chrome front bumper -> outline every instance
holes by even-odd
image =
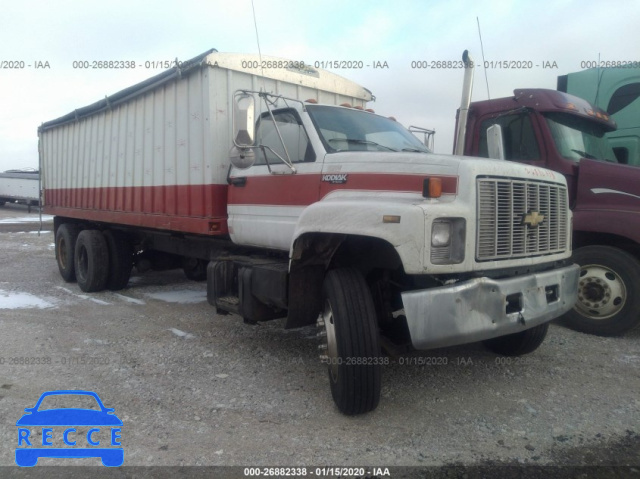
[[[577,299],[579,267],[575,264],[560,269],[499,280],[479,278],[447,286],[403,293],[402,298],[413,347],[419,350],[437,348],[480,341],[519,332],[549,321],[563,314],[572,308]]]

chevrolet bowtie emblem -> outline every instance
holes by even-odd
[[[545,216],[541,214],[536,211],[530,211],[530,212],[523,214],[522,220],[521,224],[527,226],[531,228],[536,228],[544,222]]]

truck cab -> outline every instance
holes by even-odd
[[[465,155],[488,157],[490,140],[487,131],[493,125],[500,125],[504,158],[534,167],[548,168],[565,176],[568,185],[570,204],[574,214],[573,223],[574,260],[582,266],[578,300],[574,309],[565,316],[567,323],[578,330],[601,335],[615,335],[624,333],[640,323],[640,263],[638,259],[640,240],[640,169],[620,163],[604,135],[616,131],[616,124],[611,115],[583,99],[558,91],[542,89],[516,89],[512,97],[474,102],[469,107],[464,148]]]
[[[605,134],[605,140],[612,149],[619,163],[640,166],[640,68],[635,62],[618,66],[599,68],[591,68],[587,70],[567,74],[558,77],[557,87],[558,91],[568,93],[584,99],[608,113],[617,122],[617,129]]]
[[[378,342],[392,353],[436,348],[480,341],[499,354],[518,355],[532,352],[542,343],[550,320],[568,311],[575,302],[578,268],[570,262],[570,217],[565,177],[550,171],[509,162],[433,154],[411,132],[392,119],[348,105],[324,105],[245,90],[237,92],[228,200],[230,238],[235,245],[288,252],[279,266],[275,258],[224,257],[208,263],[209,301],[221,312],[234,312],[249,320],[260,321],[286,315],[286,328],[318,324],[322,359],[328,366],[333,396],[342,411],[370,409],[369,400],[377,401],[377,369],[350,370],[345,364],[355,357],[371,366],[381,365]],[[370,392],[362,404],[347,392],[354,387],[347,373]]]

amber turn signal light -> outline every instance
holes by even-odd
[[[438,198],[442,196],[442,182],[441,178],[425,178],[423,182],[423,190],[422,195],[426,198]]]

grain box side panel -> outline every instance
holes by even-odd
[[[126,159],[125,155],[127,148],[128,135],[127,126],[129,103],[126,103],[118,108],[118,129],[116,145],[117,164],[116,171],[115,186],[117,186],[116,192],[115,205],[117,211],[126,211],[125,207],[126,175]]]
[[[168,215],[177,215],[177,203],[178,199],[176,193],[177,184],[176,177],[177,163],[176,165],[177,149],[176,108],[176,85],[174,81],[164,86],[164,99],[165,131],[163,149],[165,155],[164,162],[165,189],[164,202],[165,213]]]
[[[165,212],[164,203],[164,188],[165,184],[164,179],[164,168],[165,152],[163,148],[165,131],[165,122],[164,88],[159,88],[153,91],[153,116],[151,120],[153,131],[152,136],[152,146],[150,170],[152,192],[150,209],[153,214],[161,214]]]
[[[228,125],[220,125],[218,119],[212,117],[210,67],[203,67],[112,107],[81,120],[52,127],[41,133],[43,149],[43,167],[46,171],[47,202],[53,214],[208,234],[226,233],[226,167],[219,162],[228,162],[228,140],[220,141],[220,132],[228,133]],[[221,119],[227,123],[229,117]]]
[[[190,147],[188,169],[189,179],[188,183],[190,187],[187,194],[189,199],[188,210],[188,215],[199,216],[204,216],[204,199],[203,195],[204,171],[207,166],[207,160],[204,155],[205,115],[206,106],[203,85],[203,81],[204,69],[197,74],[188,76],[188,83],[187,102],[189,110],[189,141]]]
[[[134,189],[135,160],[136,130],[135,132],[137,110],[135,102],[132,103],[127,105],[126,122],[126,141],[124,147],[124,159],[123,163],[124,169],[124,181],[123,179],[124,189],[128,194],[123,194],[123,211],[135,211],[134,201],[135,197],[133,193]]]
[[[180,145],[176,168],[177,185],[189,185],[189,165],[193,147],[190,142],[190,131],[189,92],[188,83],[185,81],[181,81],[176,84],[176,112],[178,141]],[[189,204],[190,200],[189,196],[184,194],[179,197],[176,206],[176,211],[178,215],[187,216],[189,213]]]
[[[143,118],[144,132],[142,151],[143,172],[141,184],[136,186],[142,186],[143,195],[141,213],[152,214],[153,198],[153,144],[155,105],[153,92],[145,94],[142,101],[144,102],[144,114]]]
[[[132,162],[133,173],[132,188],[133,206],[131,211],[144,212],[144,198],[143,189],[136,186],[143,184],[144,174],[144,164],[143,157],[146,131],[145,118],[146,101],[142,98],[138,98],[135,102],[135,115],[134,138],[134,151],[133,156],[128,159]]]

